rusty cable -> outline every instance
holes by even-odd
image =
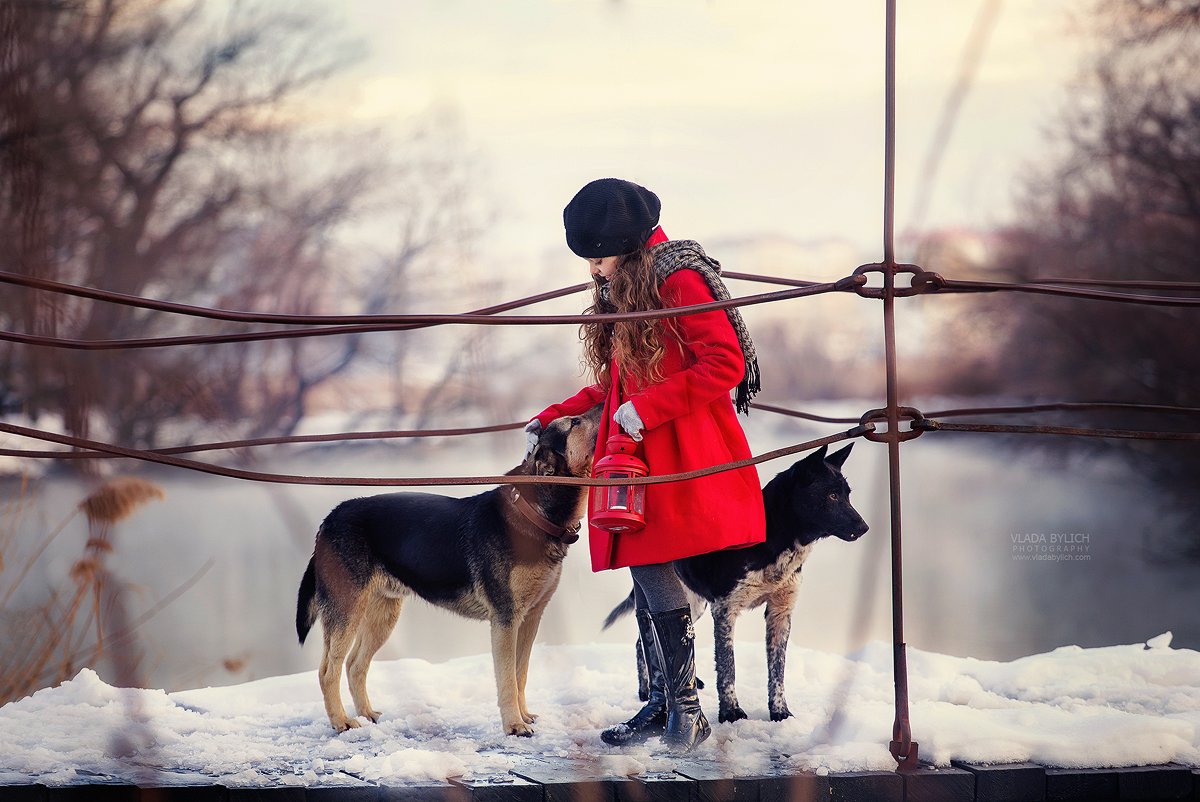
[[[219,450],[229,450],[271,445],[397,439],[448,437],[502,432],[522,428],[524,421],[472,427],[417,430],[388,430],[265,437],[147,449],[152,453],[172,455]],[[1039,404],[947,409],[918,414],[926,418],[994,414],[1023,414],[1047,411],[1080,411],[1113,410],[1185,415],[1200,415],[1200,407],[1188,407],[1117,402],[1050,402]],[[848,417],[825,416],[754,401],[750,406],[765,412],[820,422],[842,424],[862,423],[864,417],[874,420],[881,419],[875,409],[862,416]],[[110,458],[113,454],[91,451],[41,451],[17,449],[0,449],[0,456],[23,458],[83,459]],[[881,440],[884,436],[881,432],[867,438]],[[918,415],[908,415],[915,420]]]
[[[835,281],[693,305],[623,313],[519,316],[494,316],[488,311],[454,314],[408,315],[389,316],[392,322],[359,326],[354,325],[217,335],[193,335],[152,338],[135,338],[116,340],[88,340],[48,337],[0,330],[0,339],[29,345],[85,351],[139,349],[183,345],[209,344],[338,335],[371,331],[388,331],[448,325],[483,325],[500,326],[576,324],[670,318],[840,291],[853,291],[865,280],[854,275]]]
[[[33,289],[132,307],[229,322],[314,325],[382,324],[399,324],[408,322],[409,315],[306,315],[229,310],[165,301],[8,272],[0,270],[0,282]],[[552,299],[586,289],[590,284],[577,284],[473,312],[472,314],[488,314]]]
[[[1049,277],[1032,279],[1029,283],[1038,284],[1055,284],[1089,286],[1099,286],[1168,291],[1188,291],[1200,293],[1200,282],[1153,281],[1068,278],[1059,278]]]
[[[1200,441],[1200,432],[1171,432],[1113,429],[1090,429],[1053,425],[1032,425],[969,423],[947,423],[927,418],[920,420],[914,420],[911,425],[913,431],[983,432],[991,433],[1046,434],[1125,439],[1181,441]]]
[[[873,424],[862,424],[845,431],[768,452],[761,455],[686,472],[636,478],[608,479],[549,476],[500,475],[463,477],[380,478],[376,477],[322,477],[269,473],[226,467],[151,451],[128,448],[112,444],[0,422],[0,432],[89,450],[231,478],[270,483],[312,485],[421,487],[514,484],[542,484],[588,486],[604,486],[663,483],[687,480],[742,468],[863,435],[874,430]]]
[[[404,322],[404,315],[324,315],[271,313],[231,310],[165,301],[0,270],[0,283],[138,308],[230,322],[314,325],[382,324]],[[527,305],[579,292],[590,287],[591,283],[580,283],[556,290],[545,292],[489,309],[495,311]],[[802,287],[813,286],[819,282],[726,271],[725,277],[749,281]],[[476,314],[486,314],[486,310],[479,310]]]
[[[1079,412],[1092,411],[1123,411],[1186,415],[1200,415],[1200,407],[1191,407],[1145,404],[1126,402],[1048,402],[1038,404],[946,409],[923,413],[927,417],[945,417],[990,414],[1025,414],[1049,411]],[[850,417],[826,416],[753,401],[752,408],[786,416],[821,422],[843,424],[861,421],[861,416]]]
[[[1045,283],[972,281],[947,279],[935,273],[929,273],[929,280],[919,292],[932,294],[1014,292],[1048,295],[1081,299],[1129,303],[1157,306],[1180,307],[1200,307],[1200,297],[1155,296],[1098,290],[1074,289]]]
[[[859,417],[830,417],[777,406],[753,401],[750,406],[755,409],[760,409],[767,412],[819,422],[836,423],[859,423]]]
[[[722,271],[722,277],[753,282],[775,284],[800,287],[813,286],[821,283],[814,281],[746,273],[733,271]]]
[[[509,423],[450,429],[406,430],[393,430],[266,437],[169,447],[146,450],[152,453],[172,455],[218,450],[228,450],[271,445],[393,439],[405,438],[446,437],[500,432],[522,428],[525,421]],[[93,451],[39,451],[12,449],[0,449],[0,456],[28,458],[58,458],[73,459],[106,458],[114,455]]]
[[[990,414],[1022,414],[1049,411],[1113,411],[1150,412],[1163,414],[1200,415],[1200,408],[1176,406],[1144,404],[1124,402],[1049,402],[1039,404],[949,409],[924,413],[926,417],[942,417]]]

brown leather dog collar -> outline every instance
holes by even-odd
[[[537,528],[548,536],[569,545],[579,540],[580,525],[578,522],[571,526],[563,526],[555,524],[544,516],[525,499],[519,485],[511,485],[510,498],[518,512]]]

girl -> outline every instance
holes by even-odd
[[[614,423],[638,442],[652,474],[676,473],[747,458],[750,452],[729,394],[735,387],[738,408],[746,413],[751,395],[759,389],[753,346],[738,311],[733,308],[667,319],[585,324],[581,328],[586,364],[597,381],[574,396],[539,413],[526,427],[532,445],[540,429],[558,416],[578,414],[604,403],[594,459],[602,458]],[[661,734],[672,748],[688,751],[710,735],[710,727],[700,707],[695,685],[694,636],[687,599],[671,562],[680,558],[759,543],[765,539],[764,511],[758,474],[753,466],[682,482],[646,486],[646,527],[635,533],[612,533],[589,526],[589,542],[593,571],[630,567],[641,643],[650,669],[651,691],[648,703],[630,719],[601,733],[603,741],[617,746]],[[567,245],[587,262],[596,286],[590,313],[628,312],[697,304],[730,297],[719,276],[720,266],[693,241],[669,241],[658,223],[660,202],[655,194],[632,182],[607,177],[584,185],[563,211]]]

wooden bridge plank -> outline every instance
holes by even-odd
[[[48,802],[138,802],[138,789],[135,785],[119,784],[95,784],[89,785],[49,787],[46,798]]]
[[[140,786],[138,799],[142,802],[228,802],[228,789],[223,786]]]
[[[653,772],[642,775],[633,775],[626,778],[628,782],[615,784],[615,788],[618,802],[693,802],[697,784],[695,780],[673,771]]]
[[[1048,802],[1105,802],[1120,799],[1118,776],[1118,771],[1114,769],[1066,769],[1048,768],[1046,772],[1046,798]]]
[[[695,802],[759,802],[758,778],[731,776],[731,772],[721,762],[694,758],[680,761],[676,766],[677,772],[695,781]]]
[[[1176,765],[1121,768],[1118,772],[1118,783],[1121,800],[1183,800],[1192,798],[1194,794],[1192,772],[1188,767]]]
[[[758,778],[759,796],[760,802],[812,802],[829,798],[829,787],[825,779],[811,772],[798,772],[790,775],[763,776]]]
[[[464,779],[451,779],[451,783],[467,792],[472,802],[543,802],[544,792],[541,785],[513,774],[505,774]]]
[[[305,802],[306,796],[306,789],[299,786],[291,786],[287,787],[272,787],[232,788],[228,789],[228,802]]]
[[[905,802],[972,802],[975,798],[975,775],[968,771],[953,767],[937,767],[925,764],[913,771],[902,773]]]
[[[978,764],[959,761],[951,761],[954,767],[972,772],[975,776],[975,802],[1041,802],[1045,799],[1046,785],[1045,775],[1047,770],[1042,766],[1030,763],[1000,764]]]
[[[29,784],[27,785],[0,785],[0,802],[46,802],[48,790],[46,786],[38,784]]]
[[[329,786],[306,789],[306,802],[379,802],[383,788],[378,786],[364,785],[362,786]]]
[[[379,802],[469,802],[469,795],[465,790],[448,783],[424,783],[418,784],[387,786],[380,788]]]
[[[629,782],[625,777],[605,776],[595,764],[561,759],[548,760],[526,760],[510,772],[518,777],[541,785],[543,789],[543,802],[617,802],[617,785]]]
[[[867,771],[833,774],[825,777],[829,793],[828,798],[837,802],[904,802],[904,779],[896,772]]]

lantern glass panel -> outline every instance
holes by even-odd
[[[645,490],[644,486],[629,486],[630,496],[630,503],[629,510],[633,513],[640,515],[644,514],[644,506]]]
[[[629,495],[630,487],[626,485],[609,486],[608,502],[607,509],[625,510],[629,509]],[[607,478],[618,479],[630,478],[630,473],[615,471],[608,473]]]

